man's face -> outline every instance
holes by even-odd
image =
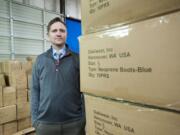
[[[65,26],[60,22],[57,22],[53,23],[50,27],[50,29],[48,35],[49,39],[53,45],[54,45],[59,48],[63,47],[64,43],[65,45],[67,34],[67,30]]]

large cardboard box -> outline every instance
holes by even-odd
[[[29,117],[27,118],[23,118],[25,119],[18,120],[18,131],[31,127],[31,118]]]
[[[3,90],[3,106],[15,105],[16,103],[16,89],[13,87],[4,87]]]
[[[3,125],[3,135],[11,135],[17,132],[17,121],[15,121],[13,122],[7,123]]]
[[[180,133],[180,127],[179,129],[180,121],[180,113],[170,112],[168,111],[151,108],[144,107],[133,104],[132,104],[125,102],[126,103],[104,99],[100,97],[96,97],[85,95],[86,118],[87,135],[101,135],[105,134],[110,135],[179,135]]]
[[[97,95],[102,96],[133,101],[145,104],[147,104],[174,109],[180,111],[180,71],[180,64],[179,60],[180,56],[180,37],[179,39],[180,31],[179,27],[180,25],[180,12],[179,12],[133,24],[115,28],[100,32],[80,37],[80,53],[81,85],[81,91]]]
[[[17,106],[17,120],[23,119],[29,117],[30,117],[30,103],[29,102],[25,102],[23,103],[18,103]]]
[[[1,108],[3,103],[2,90],[2,86],[0,84],[0,106]]]
[[[137,1],[131,0],[81,0],[81,4],[82,24],[82,28],[83,34],[91,33],[92,32],[96,32],[100,30],[119,25],[121,25],[134,22],[145,19],[150,17],[155,16],[162,14],[179,9],[180,9],[180,1],[178,0],[162,0],[157,2],[156,0],[135,0]]]
[[[6,123],[9,122],[16,120],[16,105],[10,105],[12,106],[8,106],[0,108],[0,124]]]

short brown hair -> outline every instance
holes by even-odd
[[[50,21],[47,26],[47,32],[48,34],[51,26],[51,25],[57,22],[58,22],[62,23],[66,28],[66,24],[65,24],[63,20],[62,22],[62,19],[58,17],[56,17]]]

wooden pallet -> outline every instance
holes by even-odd
[[[25,129],[18,132],[12,135],[35,135],[35,128],[31,127],[26,129]]]

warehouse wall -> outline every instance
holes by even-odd
[[[46,28],[48,21],[56,16],[62,16],[60,13],[60,5],[59,0],[4,0],[0,0],[0,56],[0,61],[4,60],[5,59],[23,59],[27,56],[35,56],[45,51],[50,47],[50,43],[46,34]],[[67,15],[77,19],[80,19],[80,0],[66,0],[66,13]]]
[[[48,21],[50,20],[56,16],[60,16],[62,17],[58,11],[59,11],[59,5],[57,1],[55,5],[51,0],[49,0],[41,1],[28,0],[24,1],[16,0],[13,1],[9,0],[0,0],[0,54],[0,61],[4,60],[5,59],[23,59],[27,56],[32,55],[30,56],[35,56],[41,53],[49,48],[50,46],[46,33],[47,33],[46,29]]]

